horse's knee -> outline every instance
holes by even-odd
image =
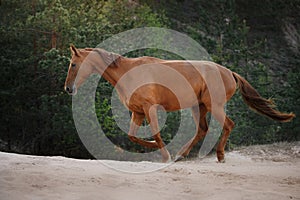
[[[229,125],[231,130],[234,128],[235,124],[233,121],[229,119],[230,124]]]

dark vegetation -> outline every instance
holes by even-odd
[[[179,0],[175,1],[167,0],[152,1],[148,0],[133,1],[111,0],[107,1],[53,0],[1,0],[0,5],[0,65],[1,81],[0,96],[1,120],[0,131],[0,150],[41,155],[61,155],[80,158],[91,158],[77,135],[72,116],[72,99],[63,90],[70,54],[68,46],[72,43],[79,47],[94,47],[103,40],[117,33],[134,28],[150,26],[170,28],[185,33],[200,43],[210,54],[214,61],[224,65],[245,77],[263,96],[275,99],[279,110],[300,114],[300,98],[299,93],[300,83],[300,1],[278,0],[251,1],[247,0]],[[300,125],[298,117],[289,123],[278,123],[257,114],[247,108],[238,93],[227,105],[227,112],[237,124],[231,135],[228,146],[246,145],[299,140]],[[96,109],[98,118],[106,134],[116,145],[131,151],[148,151],[129,141],[124,133],[118,128],[110,111],[110,99],[112,88],[106,81],[101,80],[98,85],[102,95],[96,95]],[[178,128],[179,112],[168,114],[167,123],[162,132],[165,141],[169,142]],[[173,58],[168,53],[157,50],[133,52],[127,56],[153,55],[163,58]]]

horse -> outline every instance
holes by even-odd
[[[117,91],[121,102],[132,112],[130,126],[128,134],[129,139],[133,142],[149,148],[159,149],[162,156],[162,162],[168,162],[172,159],[159,133],[157,111],[162,107],[167,111],[174,111],[187,108],[191,108],[194,121],[196,124],[196,133],[177,153],[174,161],[179,161],[188,155],[194,145],[204,138],[208,131],[208,126],[206,115],[210,112],[215,119],[221,124],[222,129],[222,133],[216,150],[218,163],[225,162],[225,146],[228,138],[235,124],[226,114],[224,110],[225,105],[235,93],[238,88],[245,103],[253,110],[276,121],[285,122],[291,121],[296,115],[292,113],[284,113],[274,109],[274,104],[271,100],[263,98],[250,84],[245,78],[225,67],[211,61],[165,60],[153,57],[146,56],[134,58],[128,58],[112,52],[109,52],[99,48],[89,48],[77,49],[74,45],[70,45],[70,50],[72,55],[69,66],[64,88],[67,93],[71,95],[75,95],[78,89],[91,74],[95,73],[99,74],[111,84]],[[142,124],[145,118],[150,125],[153,141],[149,141],[136,137],[137,131]],[[142,69],[132,75],[123,82],[121,78],[134,69]],[[164,85],[159,83],[166,80],[173,86],[178,88],[176,92]],[[151,80],[146,84],[142,84],[144,79]],[[183,84],[183,79],[190,85]],[[175,76],[176,72],[180,76]],[[164,70],[167,68],[171,70]]]

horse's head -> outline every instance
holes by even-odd
[[[70,49],[72,53],[72,57],[70,61],[68,72],[65,83],[64,88],[67,93],[71,95],[75,95],[76,94],[79,87],[89,75],[90,75],[92,71],[91,66],[88,65],[88,62],[84,62],[85,58],[86,58],[89,52],[88,52],[84,50],[77,49],[74,45],[70,45]]]
[[[72,57],[69,65],[68,74],[66,79],[64,88],[67,93],[74,96],[77,92],[77,90],[83,82],[87,79],[89,75],[93,73],[97,73],[102,75],[107,67],[115,68],[118,66],[118,62],[122,56],[111,52],[108,52],[102,49],[97,48],[93,48],[77,49],[74,45],[70,45],[70,49],[72,53]]]

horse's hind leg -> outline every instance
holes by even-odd
[[[222,106],[221,108],[215,109],[212,114],[219,122],[222,126],[223,124],[223,133],[217,147],[217,155],[218,161],[222,163],[225,162],[225,151],[224,151],[226,143],[231,131],[234,127],[234,122],[228,117],[226,115]]]
[[[218,145],[217,148],[217,155],[218,161],[222,163],[225,162],[225,158],[224,153],[225,155],[225,150],[224,150],[229,136],[231,132],[231,131],[234,127],[234,123],[231,119],[226,116],[225,123],[223,129],[223,133],[220,140]]]
[[[188,155],[194,145],[198,143],[207,133],[208,131],[208,127],[206,117],[206,115],[208,111],[204,104],[200,104],[199,107],[199,111],[197,107],[193,107],[192,110],[193,117],[196,125],[196,129],[197,131],[194,137],[183,146],[177,154],[175,158],[175,162],[180,160],[184,158],[184,157]]]
[[[146,141],[136,137],[137,132],[143,121],[146,115],[134,112],[132,114],[132,118],[130,124],[130,129],[128,135],[129,139],[133,142],[137,143],[143,146],[150,148],[158,148],[158,144],[154,141]]]

